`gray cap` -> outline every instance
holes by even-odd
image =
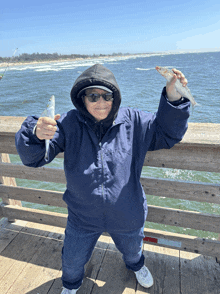
[[[77,97],[81,97],[82,93],[83,95],[85,91],[89,89],[96,88],[104,90],[109,93],[113,93],[113,91],[112,91],[108,88],[104,86],[98,85],[94,85],[86,87],[82,89],[81,89],[77,96]]]
[[[104,86],[96,85],[92,85],[94,86],[89,86],[83,89],[84,90],[86,90],[92,88],[96,88],[104,90],[110,93],[112,93],[112,91],[108,88]]]

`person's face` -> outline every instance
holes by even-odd
[[[101,89],[92,88],[94,89],[88,89],[85,94],[84,103],[86,107],[88,112],[98,121],[102,120],[106,118],[110,112],[112,107],[112,101],[105,101],[101,95],[100,99],[96,102],[91,102],[89,101],[87,96],[86,95],[93,94],[104,94],[109,93]]]

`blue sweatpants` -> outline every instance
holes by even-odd
[[[81,286],[84,275],[84,268],[85,264],[89,261],[96,243],[102,232],[87,230],[83,228],[79,227],[68,218],[67,225],[65,233],[64,245],[62,251],[62,278],[63,286],[68,289],[76,289]],[[118,249],[123,255],[123,259],[125,263],[127,268],[134,271],[138,271],[144,264],[144,256],[142,252],[143,238],[144,237],[143,228],[137,230],[129,232],[117,233],[109,232],[109,233]]]

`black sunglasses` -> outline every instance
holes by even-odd
[[[90,93],[92,94],[84,95],[88,98],[89,102],[96,102],[100,99],[101,95],[105,101],[113,101],[113,94],[111,93],[102,94],[94,93]]]

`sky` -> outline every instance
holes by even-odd
[[[87,54],[138,53],[173,51],[220,51],[220,0],[186,0],[182,1],[164,0],[95,0],[63,0],[13,1],[9,0],[1,2],[0,13],[0,57],[11,57],[17,47],[16,55],[30,53]]]

